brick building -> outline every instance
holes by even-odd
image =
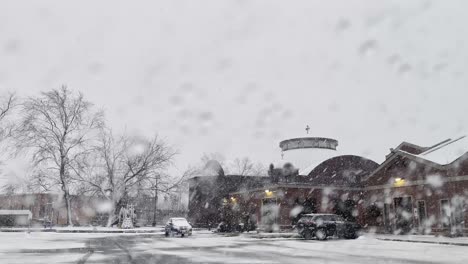
[[[467,232],[468,224],[468,143],[467,136],[454,139],[449,139],[429,147],[423,147],[404,142],[394,149],[387,155],[386,159],[366,180],[364,205],[377,207],[380,212],[371,223],[377,228],[382,231],[404,232],[412,229],[421,233],[437,232],[452,233]]]
[[[281,142],[283,156],[318,155],[310,158],[313,162],[304,169],[294,167],[294,161],[283,161],[280,165],[271,164],[268,177],[245,176],[236,180],[223,175],[205,177],[201,176],[190,179],[189,218],[196,223],[210,213],[212,221],[225,221],[227,216],[235,222],[253,221],[261,226],[291,227],[303,213],[337,213],[348,219],[357,221],[367,228],[383,232],[392,232],[396,233],[413,232],[425,233],[440,232],[459,234],[467,231],[468,225],[467,201],[468,193],[468,138],[462,137],[453,140],[449,139],[429,147],[423,147],[404,142],[391,151],[380,165],[366,158],[353,155],[340,155],[336,151],[337,140],[322,138],[298,138]],[[294,155],[283,155],[292,150],[295,151]],[[309,152],[297,153],[306,147]],[[205,183],[209,179],[210,184]]]
[[[265,225],[281,227],[288,227],[304,213],[338,211],[350,218],[356,218],[355,210],[362,195],[362,179],[367,176],[378,167],[377,163],[365,158],[353,155],[344,155],[336,150],[338,144],[336,140],[328,138],[305,137],[285,140],[279,144],[282,151],[282,161],[271,164],[267,177],[255,176],[225,176],[219,164],[215,165],[214,175],[195,177],[189,180],[190,186],[189,217],[192,222],[198,223],[199,219],[209,219],[214,222],[225,221],[244,222],[251,221],[259,225]],[[296,168],[294,164],[301,164],[302,168]]]

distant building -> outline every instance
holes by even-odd
[[[5,226],[9,227],[16,226],[29,226],[32,218],[32,213],[28,210],[4,210],[0,209],[0,226]]]
[[[199,176],[189,179],[189,194],[188,217],[196,226],[208,226],[217,224],[223,220],[223,206],[230,202],[230,193],[242,190],[248,190],[254,188],[261,188],[268,179],[267,177],[230,175],[220,175],[218,176]]]
[[[54,225],[67,225],[67,211],[63,199],[63,195],[55,193],[30,193],[28,194],[16,194],[0,195],[0,210],[28,210],[31,212],[30,223],[35,224],[40,224],[45,221],[49,221]],[[180,198],[177,193],[172,195],[161,195],[155,214],[154,197],[146,195],[140,195],[137,197],[130,197],[126,203],[133,205],[137,216],[137,224],[141,226],[151,225],[155,222],[162,225],[169,217],[178,216],[184,217],[187,213],[186,207],[180,204]],[[106,211],[108,208],[105,204],[105,198],[99,197],[81,196],[71,195],[72,219],[74,225],[82,226],[93,225],[106,225],[108,216]],[[0,226],[4,225],[5,221],[0,221]],[[168,196],[168,200],[164,199]]]
[[[373,228],[378,231],[399,233],[414,232],[424,233],[441,232],[456,234],[467,233],[468,221],[468,138],[463,137],[452,140],[447,140],[430,147],[423,147],[404,142],[394,149],[386,156],[386,160],[380,165],[366,158],[354,155],[345,155],[337,151],[338,141],[327,138],[304,137],[281,141],[282,160],[269,166],[269,177],[253,176],[237,176],[225,175],[220,165],[216,165],[219,175],[199,176],[190,179],[189,219],[196,224],[204,225],[208,222],[213,224],[223,221],[245,222],[254,221],[258,226],[291,227],[303,213],[337,213],[348,219],[357,221],[367,228]],[[300,163],[302,167],[295,166]]]
[[[237,213],[230,216],[241,222],[249,220],[255,221],[257,225],[274,225],[280,227],[290,226],[304,213],[339,211],[350,217],[354,217],[353,212],[362,196],[362,184],[361,179],[367,176],[378,167],[377,163],[359,156],[349,155],[341,155],[336,150],[339,141],[327,138],[304,137],[281,141],[280,146],[283,152],[281,160],[270,166],[268,177],[254,176],[199,176],[190,180],[190,186],[189,217],[193,222],[202,224],[199,219],[207,219],[214,223],[221,221],[230,221],[225,216],[226,207],[233,209]],[[298,163],[302,164],[305,169],[294,167]]]
[[[32,193],[28,194],[18,194],[0,195],[0,210],[29,210],[31,213],[31,223],[41,223],[45,220],[51,221],[55,225],[67,225],[67,217],[65,205],[61,195],[50,193]],[[82,196],[71,196],[72,214],[72,219],[75,225],[88,225],[97,222],[106,217],[102,214],[99,214],[97,209],[99,206],[99,199]]]

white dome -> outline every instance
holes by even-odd
[[[283,153],[283,159],[292,163],[295,167],[299,169],[299,173],[303,175],[303,171],[307,170],[309,171],[304,174],[308,174],[311,170],[324,161],[339,155],[338,151],[326,149],[316,149],[310,148],[308,149],[297,149],[285,151]]]
[[[290,162],[295,168],[299,169],[299,175],[307,175],[311,170],[324,161],[340,155],[340,153],[335,149],[338,144],[336,140],[327,138],[307,137],[302,138],[296,138],[285,140],[279,143],[283,151],[282,156],[283,163]]]
[[[206,164],[203,169],[199,171],[197,176],[224,176],[224,171],[221,165],[218,161],[214,160],[209,160]]]

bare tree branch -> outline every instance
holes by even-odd
[[[13,109],[16,105],[17,99],[16,95],[13,93],[7,93],[6,95],[2,96],[0,96],[0,139],[1,141],[4,137],[12,135],[11,134],[12,128],[13,128],[12,123],[6,122],[7,116],[10,115]]]
[[[164,141],[159,140],[157,136],[151,139],[131,138],[127,136],[123,136],[115,137],[110,129],[102,129],[99,136],[99,141],[94,153],[81,159],[80,165],[75,173],[75,180],[86,185],[95,192],[106,198],[112,202],[112,207],[108,219],[108,226],[114,222],[115,216],[115,212],[118,212],[119,207],[125,204],[129,196],[133,192],[143,191],[142,186],[146,186],[150,180],[159,175],[170,164],[175,153]],[[90,168],[96,168],[90,172]]]
[[[94,135],[102,125],[103,116],[101,112],[93,111],[92,104],[85,100],[81,93],[74,93],[64,86],[62,88],[41,93],[40,97],[30,97],[22,104],[21,115],[21,121],[14,134],[16,148],[20,151],[26,150],[32,153],[32,157],[35,163],[46,168],[50,168],[48,170],[53,177],[48,178],[48,184],[57,184],[63,192],[67,209],[67,221],[69,225],[72,225],[70,200],[71,184],[73,180],[72,174],[76,172],[73,168],[79,157],[85,154],[92,148]]]

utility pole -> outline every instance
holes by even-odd
[[[155,178],[154,193],[154,200],[153,217],[153,221],[152,225],[153,227],[156,226],[157,207],[158,199],[158,177]]]

